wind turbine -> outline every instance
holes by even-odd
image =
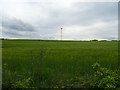
[[[62,30],[63,28],[61,26],[61,41],[62,39]]]

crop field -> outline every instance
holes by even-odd
[[[3,88],[90,88],[93,77],[94,71],[92,65],[97,62],[102,66],[100,67],[104,67],[113,71],[117,71],[119,70],[118,63],[118,41],[67,41],[37,40],[3,40],[2,43],[2,60],[3,78],[2,76],[3,82]]]

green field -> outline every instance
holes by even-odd
[[[11,87],[22,88],[31,88],[29,87],[36,88],[65,88],[69,87],[76,88],[89,88],[90,86],[90,82],[92,81],[92,77],[94,72],[92,66],[95,62],[97,62],[103,67],[110,69],[114,71],[118,70],[118,42],[116,41],[53,41],[45,40],[47,41],[37,40],[3,40],[2,43],[2,50],[3,70],[3,88]]]

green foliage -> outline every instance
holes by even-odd
[[[18,81],[14,84],[13,88],[31,88],[30,83],[31,85],[32,79],[31,78],[27,78],[20,81]]]
[[[94,78],[93,76],[94,80],[92,84],[93,87],[102,88],[117,88],[117,87],[120,83],[120,79],[117,73],[118,72],[115,72],[106,68],[102,68],[99,63],[95,63],[94,65],[93,63],[93,68],[95,72],[94,74]]]

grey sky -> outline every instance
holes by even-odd
[[[98,39],[117,39],[118,37],[118,3],[116,2],[79,2],[79,0],[74,1],[72,0],[66,1],[68,2],[63,2],[63,0],[56,0],[58,1],[52,0],[46,1],[40,0],[39,1],[17,0],[20,2],[15,2],[14,0],[11,2],[7,2],[7,0],[5,0],[2,5],[3,9],[2,10],[2,16],[3,16],[0,20],[2,20],[2,37],[9,38],[32,38],[51,39],[60,39],[60,28],[63,27],[63,39],[81,40]]]

